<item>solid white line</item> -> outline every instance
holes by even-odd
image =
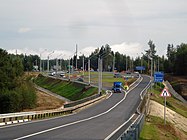
[[[133,114],[130,118],[121,125],[116,129],[109,135],[103,140],[107,140],[111,137],[119,130],[127,123],[133,118],[135,114]]]
[[[121,100],[111,108],[108,110],[102,113],[95,116],[92,116],[92,117],[81,120],[66,124],[60,126],[45,130],[35,133],[21,137],[14,139],[15,140],[19,140],[27,138],[41,134],[51,131],[61,128],[65,127],[79,123],[87,121],[93,119],[97,118],[103,115],[108,113],[116,107],[122,102],[125,100],[128,93],[132,90],[139,85],[142,80],[140,80],[137,85],[127,92],[127,94],[126,93],[125,95],[122,100]]]
[[[71,113],[73,114],[62,115],[64,116],[59,116],[51,118],[41,119],[43,120],[36,120],[22,123],[13,124],[11,125],[7,125],[0,127],[0,129],[3,128],[16,127],[16,126],[25,125],[32,123],[44,122],[45,121],[52,120],[65,117],[77,114],[78,113]],[[1,126],[1,125],[0,124],[0,126]]]
[[[109,99],[113,94],[113,92],[109,90],[105,91],[107,92],[107,94],[111,94],[105,99]],[[109,92],[110,92],[111,93],[109,93]]]
[[[147,86],[142,90],[140,94],[141,100],[143,99],[142,94],[148,87],[150,85],[151,81],[152,80],[150,80]]]

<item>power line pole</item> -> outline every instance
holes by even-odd
[[[98,61],[98,94],[102,93],[101,92],[101,85],[100,82],[101,84],[101,80],[100,76],[101,78],[100,69],[100,56],[99,54]]]
[[[77,43],[76,45],[76,71],[77,69]]]
[[[89,79],[89,86],[90,84],[90,59],[88,59],[88,67]]]
[[[128,63],[127,59],[127,55],[126,58],[126,72],[127,70],[127,64],[128,66],[127,62]]]
[[[83,67],[82,65],[83,71],[83,79],[84,77],[84,53],[83,56],[83,65],[82,63]]]
[[[114,53],[113,60],[113,72],[114,74],[115,66],[115,55]]]

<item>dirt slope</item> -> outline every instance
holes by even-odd
[[[179,114],[168,108],[166,108],[166,120],[172,123],[178,128],[183,130],[187,132],[187,118],[186,118]],[[157,116],[163,118],[164,118],[164,106],[152,100],[150,100],[150,115]]]
[[[27,109],[23,111],[39,111],[44,110],[55,109],[63,106],[64,102],[61,100],[55,97],[45,93],[38,90],[37,91],[37,104],[36,108],[31,109]]]

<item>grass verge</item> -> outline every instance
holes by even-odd
[[[174,127],[171,123],[167,122],[166,126],[165,124],[164,126],[164,120],[158,117],[154,116],[150,116],[148,117],[147,117],[142,130],[140,134],[140,140],[179,140],[186,139],[186,133],[181,130],[178,129]]]
[[[176,112],[187,118],[187,106],[183,103],[174,97],[172,95],[171,97],[167,97],[166,102],[166,106]],[[148,91],[152,93],[151,99],[163,105],[164,105],[164,98],[162,97],[160,97],[161,91],[162,93],[162,89],[161,86],[155,85],[152,90],[153,91]]]
[[[147,117],[142,130],[140,134],[140,138],[138,139],[143,140],[153,139],[156,140],[178,140],[185,139],[186,137],[186,133],[185,133],[181,130],[178,129],[174,127],[171,123],[167,122],[165,126],[164,124],[164,120],[158,117],[154,116],[151,116]]]
[[[54,79],[49,77],[45,77],[41,75],[40,75],[35,79],[35,83],[40,86],[51,91],[64,97],[70,100],[74,101],[82,99],[89,96],[93,95],[97,93],[97,88],[92,87],[81,84],[71,82],[67,81],[63,81],[58,79]]]

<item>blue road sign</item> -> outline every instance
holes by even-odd
[[[145,70],[145,66],[136,66],[136,68],[134,69],[139,70]]]
[[[164,73],[162,72],[155,72],[154,75],[154,82],[163,82],[164,78]]]

